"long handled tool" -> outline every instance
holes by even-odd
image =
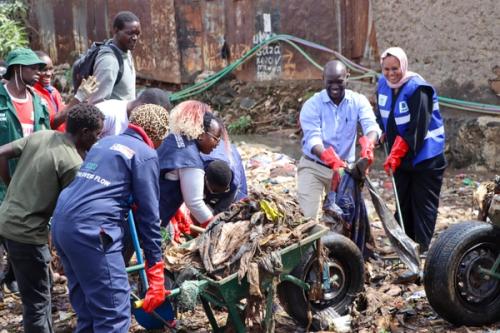
[[[141,308],[132,307],[132,312],[137,322],[143,327],[147,329],[158,329],[166,327],[172,328],[175,324],[175,314],[171,303],[167,299],[163,304],[158,307],[151,313],[147,313]],[[144,261],[142,255],[132,211],[129,211],[128,223],[137,260],[137,265],[127,268],[127,272],[131,272],[138,271],[139,273],[141,283],[144,291],[147,291],[148,285]],[[139,300],[138,296],[132,293],[131,294],[135,301]]]
[[[395,202],[398,216],[398,219],[401,227],[404,233],[405,232],[406,234],[405,229],[402,214],[400,206],[399,198],[396,185],[395,179],[393,175],[392,169],[389,168],[389,174],[392,182],[393,190],[395,198]],[[389,155],[387,145],[385,141],[383,144],[386,157]]]

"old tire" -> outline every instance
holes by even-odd
[[[362,254],[355,244],[349,239],[341,235],[332,232],[322,238],[323,245],[329,249],[329,255],[328,262],[330,270],[330,277],[337,276],[337,285],[331,287],[325,294],[323,300],[314,302],[310,301],[311,310],[313,315],[318,312],[326,309],[331,308],[341,315],[346,314],[351,304],[358,294],[363,289],[364,279],[364,266]],[[308,325],[307,313],[309,306],[308,293],[298,286],[288,281],[284,281],[278,285],[278,294],[280,301],[286,312],[304,326]],[[316,270],[315,265],[316,259],[311,249],[302,259],[299,264],[290,274],[306,282],[310,282],[316,279]],[[311,326],[315,329],[321,329],[320,325],[317,321],[313,321]]]
[[[430,249],[427,258],[424,270],[424,283],[426,294],[430,304],[437,313],[452,324],[477,326],[490,324],[500,320],[500,280],[480,274],[479,267],[490,269],[493,265],[500,253],[500,228],[486,223],[475,221],[468,221],[453,226],[442,233]]]

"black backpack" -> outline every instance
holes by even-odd
[[[117,46],[109,41],[105,41],[103,42],[93,42],[90,48],[77,59],[74,63],[72,67],[72,80],[75,93],[76,92],[81,83],[83,79],[93,74],[94,66],[99,50],[103,47],[107,47],[111,49],[116,57],[118,61],[119,65],[119,71],[116,80],[114,84],[116,85],[121,79],[123,75],[123,69],[124,67],[122,53]]]

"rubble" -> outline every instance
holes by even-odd
[[[351,313],[351,330],[358,332],[404,332],[408,331],[423,332],[482,332],[495,329],[494,325],[487,327],[454,327],[443,320],[433,311],[426,299],[423,286],[414,284],[402,285],[395,285],[391,282],[405,268],[389,245],[381,224],[371,203],[368,192],[364,188],[363,193],[366,201],[373,234],[377,245],[378,258],[369,260],[365,265],[367,274],[364,294],[353,305]],[[478,210],[473,203],[473,194],[481,182],[493,179],[490,173],[472,173],[449,169],[446,173],[442,190],[436,231],[436,235],[455,222],[477,218]],[[270,171],[279,167],[296,168],[296,161],[277,152],[271,152],[269,147],[241,144],[239,148],[247,170],[248,183],[252,186],[262,188],[285,200],[296,196],[294,172],[279,174],[279,182],[274,181]],[[71,332],[75,326],[76,320],[70,306],[64,283],[55,285],[58,293],[54,293],[54,321],[56,332]],[[17,295],[6,294],[0,304],[0,331],[22,332],[21,324],[22,312],[20,300]],[[180,332],[209,332],[209,324],[202,307],[199,303],[194,311],[179,314]],[[379,164],[375,164],[370,172],[370,179],[390,208],[394,212],[392,188],[390,182]],[[276,332],[306,332],[276,304]],[[227,314],[221,311],[215,311],[216,321],[223,325]],[[146,332],[133,319],[130,332]],[[381,158],[377,158],[377,163],[381,163]],[[255,161],[261,162],[256,167]]]

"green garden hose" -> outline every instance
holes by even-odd
[[[338,59],[344,63],[351,71],[361,74],[357,76],[353,76],[349,78],[350,81],[371,78],[377,79],[381,74],[355,63],[338,52],[316,43],[305,40],[294,36],[281,34],[272,36],[253,47],[240,58],[221,70],[202,81],[182,90],[175,92],[169,97],[172,102],[179,101],[198,94],[209,89],[226,75],[233,71],[251,58],[262,48],[269,44],[281,41],[287,43],[295,49],[308,61],[319,70],[323,70],[323,67],[319,64],[297,44],[301,44],[316,49],[333,54]],[[500,106],[467,101],[445,97],[438,97],[440,105],[461,110],[496,115],[500,115]]]

